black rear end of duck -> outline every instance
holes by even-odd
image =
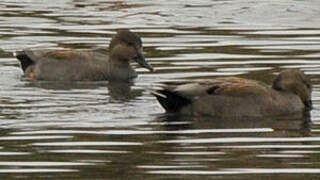
[[[184,97],[180,95],[176,92],[172,90],[168,89],[160,89],[162,90],[157,90],[151,93],[157,98],[157,99],[161,105],[166,111],[168,113],[179,113],[182,109],[183,108],[191,104],[192,102],[191,100]]]

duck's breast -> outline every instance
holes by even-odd
[[[272,95],[267,102],[266,100],[263,106],[262,105],[262,110],[263,114],[268,115],[284,115],[299,114],[303,114],[305,111],[305,106],[300,97],[295,94],[288,92],[280,92],[273,90],[272,91]]]

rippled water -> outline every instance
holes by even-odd
[[[1,130],[0,143],[0,178],[14,178],[100,179],[273,179],[316,179],[320,177],[320,115],[319,111],[320,89],[320,20],[320,0],[283,0],[279,1],[263,0],[201,0],[176,1],[162,0],[145,1],[59,0],[55,1],[35,0],[0,0],[0,126]],[[300,68],[310,76],[314,87],[313,100],[314,108],[310,118],[300,119],[285,118],[231,119],[199,118],[167,116],[148,91],[163,82],[232,75],[259,80],[270,83],[278,71],[285,68]],[[12,56],[12,52],[27,48],[83,48],[106,47],[117,28],[130,28],[142,36],[147,59],[155,68],[157,72],[151,73],[138,67],[139,77],[131,84],[117,84],[105,82],[93,83],[55,83],[27,81],[21,78],[22,72],[16,59]]]

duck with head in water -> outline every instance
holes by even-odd
[[[159,102],[168,113],[199,116],[200,115],[222,117],[242,117],[275,116],[298,115],[304,115],[312,109],[312,103],[311,99],[312,87],[310,80],[303,72],[297,69],[288,69],[281,72],[276,78],[271,87],[261,82],[252,80],[234,77],[225,77],[187,83],[172,85],[168,85],[163,87],[159,90],[153,92]]]
[[[141,38],[135,33],[128,30],[119,30],[116,35],[113,36],[109,46],[109,55],[100,51],[90,50],[49,50],[45,49],[39,50],[24,50],[16,53],[16,56],[20,63],[25,76],[36,80],[55,81],[99,81],[106,80],[129,81],[133,78],[137,77],[137,73],[135,71],[130,65],[130,61],[135,61],[141,66],[150,70],[153,71],[152,66],[147,63],[144,57]]]

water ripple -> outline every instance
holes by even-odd
[[[97,142],[91,141],[89,142],[58,142],[40,143],[33,143],[30,145],[37,146],[136,146],[143,145],[143,143],[133,142]]]
[[[229,168],[231,169],[223,169],[216,171],[200,171],[192,170],[194,171],[186,170],[160,170],[148,171],[148,173],[153,174],[177,174],[198,175],[224,175],[245,174],[293,174],[298,174],[302,173],[307,174],[318,174],[320,173],[320,169],[314,168],[291,168],[283,169],[275,168],[277,169],[250,168],[252,169],[246,168],[233,169]]]
[[[252,128],[250,129],[205,129],[189,130],[169,131],[156,131],[136,130],[118,130],[98,131],[93,131],[73,130],[55,130],[35,131],[15,132],[11,133],[14,135],[33,135],[42,134],[40,135],[47,134],[95,134],[116,135],[128,135],[159,134],[192,134],[213,133],[250,133],[267,132],[271,132],[274,130],[270,128]]]
[[[187,143],[191,144],[206,143],[252,143],[261,142],[259,143],[266,142],[316,142],[320,141],[320,137],[305,137],[289,138],[291,137],[285,138],[269,138],[249,137],[232,137],[230,138],[215,138],[197,139],[193,139],[175,140],[159,141],[159,143]]]
[[[79,170],[72,169],[68,169],[52,168],[48,169],[44,168],[33,168],[27,169],[29,168],[24,168],[22,169],[0,169],[0,173],[50,173],[67,172],[76,172]]]

